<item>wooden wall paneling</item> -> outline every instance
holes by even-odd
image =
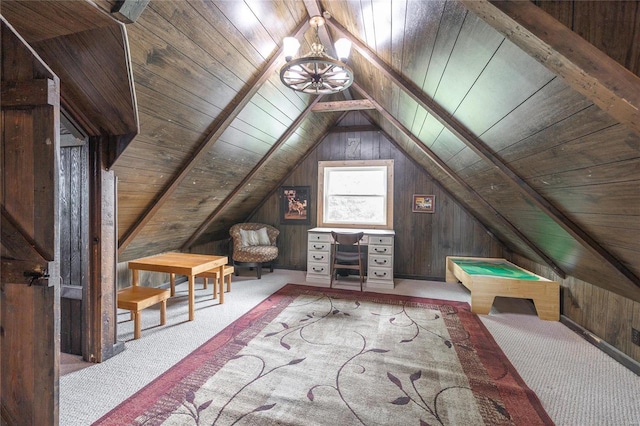
[[[640,137],[631,132],[623,126],[618,125],[576,138],[568,142],[545,149],[541,147],[539,151],[510,162],[509,165],[515,169],[525,178],[554,173],[560,171],[582,169],[603,164],[618,162],[637,158],[640,147]]]
[[[438,87],[446,88],[446,90],[437,90],[432,100],[439,105],[442,110],[452,113],[457,109],[469,91],[475,84],[479,76],[490,62],[505,40],[503,36],[473,14],[467,14],[448,61],[447,66]],[[480,41],[482,41],[482,48],[480,48]]]
[[[440,42],[438,35],[440,35],[440,25],[451,22],[444,18],[445,8],[452,9],[445,1],[435,1],[433,2],[407,2],[404,20],[404,42],[402,48],[402,55],[404,59],[402,68],[395,68],[401,73],[421,87],[427,78],[427,74],[431,71],[431,60],[434,56],[433,52],[436,48],[436,43]],[[388,64],[392,63],[376,51],[377,55]],[[367,46],[376,46],[367,40]],[[459,9],[459,15],[464,13]],[[405,60],[412,57],[410,61]],[[376,35],[379,30],[376,28]]]
[[[608,343],[615,347],[620,349],[624,354],[631,354],[633,345],[631,339],[632,334],[633,312],[633,307],[634,301],[623,297],[614,293],[607,292],[608,300],[608,305],[605,312],[606,318],[603,322],[605,326],[605,330],[603,339]],[[620,316],[621,312],[626,314]]]
[[[640,98],[639,81],[638,77],[528,1],[520,2],[498,2],[462,0],[465,6],[506,36],[526,52],[540,61],[553,72],[563,78],[574,89],[583,94],[621,123],[626,125],[636,133],[640,133],[640,121],[638,113]]]
[[[190,171],[207,152],[211,145],[215,143],[220,136],[225,130],[239,115],[250,102],[252,97],[258,91],[260,86],[268,79],[275,69],[278,62],[280,50],[278,50],[265,65],[259,74],[252,78],[251,82],[247,85],[244,91],[240,91],[234,99],[232,109],[222,122],[218,122],[210,132],[206,134],[193,154],[190,160],[181,170],[178,174],[173,177],[171,182],[162,192],[155,203],[147,209],[135,224],[126,231],[121,240],[119,246],[119,253],[122,253],[127,246],[181,183]],[[297,27],[295,34],[299,36],[308,26],[308,22]]]
[[[595,1],[589,2],[571,1],[573,8],[573,19],[572,24],[569,28],[623,66],[640,76],[640,66],[637,48],[640,35],[640,8],[637,1],[618,1],[605,3]]]
[[[152,3],[148,7],[147,13],[136,23],[175,48],[179,52],[187,52],[186,57],[217,77],[224,83],[236,91],[241,90],[244,84],[251,79],[256,70],[256,66],[250,62],[242,55],[238,55],[234,46],[230,45],[225,36],[219,34],[215,27],[210,26],[195,9],[187,3],[164,2]]]
[[[575,1],[555,0],[532,0],[536,5],[559,21],[568,28],[573,29],[574,9]]]
[[[431,145],[427,144],[434,153],[444,162],[450,166],[452,170],[456,171],[461,168],[472,162],[477,161],[480,157],[465,145],[462,141],[446,128],[442,127],[435,141]],[[432,127],[437,127],[437,123],[431,123]]]
[[[270,162],[277,151],[295,131],[311,112],[313,107],[321,100],[322,96],[317,96],[286,130],[281,134],[279,138],[257,163],[253,168],[242,180],[238,185],[235,190],[230,193],[220,206],[223,208],[234,195],[259,172],[264,168],[262,167]],[[213,221],[221,209],[217,207],[196,230],[194,234],[184,243],[183,248],[184,249],[191,245],[206,229]],[[263,170],[268,171],[268,166]]]
[[[25,3],[11,0],[3,2],[3,16],[20,17],[18,31],[25,39],[37,41],[56,37],[62,35],[86,31],[96,28],[113,25],[113,21],[107,14],[99,12],[92,3],[86,2],[51,2],[45,1]],[[69,19],[72,15],[73,19]]]
[[[433,54],[428,63],[428,70],[424,81],[420,87],[426,93],[433,99],[436,95],[440,87],[444,88],[441,81],[445,72],[449,69],[449,59],[457,43],[457,40],[467,19],[468,12],[464,6],[458,2],[454,2],[446,1],[442,17],[433,49]],[[489,44],[493,44],[492,40]]]
[[[577,279],[573,277],[569,277],[562,286],[561,294],[563,297],[562,313],[575,322],[579,324],[583,324],[583,315],[585,295],[585,290],[586,286],[579,283]]]
[[[111,132],[115,135],[135,135],[138,127],[136,105],[129,78],[128,58],[125,54],[123,30],[117,24],[112,27],[98,28],[84,33],[68,35],[35,43],[34,46],[38,53],[67,84],[62,87],[63,103],[66,109],[71,110],[79,123],[90,133],[98,135],[101,128]]]
[[[480,136],[549,83],[555,76],[542,65],[523,52],[516,45],[504,39],[466,94],[464,98],[455,109],[455,117],[461,124],[473,134]]]
[[[592,332],[597,336],[603,336],[603,339],[606,339],[606,325],[609,296],[609,292],[598,287],[594,286],[588,286],[585,290],[586,294],[585,305],[585,310],[589,312],[589,315],[584,317],[584,327],[588,330]]]
[[[554,77],[531,96],[506,115],[488,130],[479,135],[482,140],[498,153],[514,144],[520,143],[523,139],[531,137],[551,126],[556,126],[593,104],[580,94],[570,89],[568,85],[560,78]],[[573,119],[568,121],[575,125]],[[557,139],[552,142],[559,142]]]
[[[369,147],[380,146],[377,150],[385,158],[393,158],[395,174],[394,203],[396,231],[396,258],[395,273],[400,276],[443,278],[445,268],[444,264],[445,254],[450,254],[453,248],[465,246],[465,252],[476,252],[478,247],[472,242],[479,238],[472,234],[479,230],[481,234],[487,235],[483,227],[477,228],[463,224],[454,224],[456,220],[460,221],[475,220],[450,199],[447,191],[442,191],[424,171],[417,169],[415,164],[407,158],[384,137],[375,132],[360,132],[362,151],[367,156],[376,151]],[[268,223],[273,219],[281,232],[282,242],[290,245],[282,247],[282,256],[278,261],[279,267],[302,269],[306,268],[306,230],[314,226],[277,225],[279,207],[276,194],[272,194],[267,201],[249,220]],[[313,194],[317,194],[317,161],[346,155],[347,139],[350,133],[330,133],[317,148],[287,177],[286,184],[295,185],[311,184]],[[437,199],[436,204],[439,211],[435,214],[425,214],[411,213],[411,196],[418,191],[416,187],[422,190],[435,192]],[[485,244],[480,250],[487,256],[491,254],[492,244]],[[463,239],[459,234],[471,231],[471,236],[466,233]],[[316,216],[312,211],[312,224]]]
[[[143,89],[150,93],[173,98],[187,105],[193,105],[202,111],[211,110],[214,106],[221,110],[234,96],[235,92],[208,69],[204,68],[186,57],[184,52],[177,50],[170,45],[163,50],[158,49],[157,45],[162,43],[160,39],[152,38],[153,34],[147,31],[138,31],[132,39],[131,43],[137,90]]]
[[[633,319],[632,320],[632,328],[640,331],[640,302],[634,302],[633,306],[633,310],[631,314]],[[632,344],[631,347],[631,351],[629,354],[634,360],[640,361],[640,346]]]
[[[556,122],[545,128],[533,133],[529,136],[514,142],[500,150],[497,153],[504,162],[525,176],[529,175],[518,167],[516,161],[554,148],[560,151],[559,157],[566,160],[570,158],[562,153],[562,146],[567,143],[574,143],[581,138],[588,137],[592,134],[600,132],[617,132],[611,127],[616,127],[616,121],[593,105],[578,111],[562,120]],[[468,170],[459,170],[461,177],[470,177],[491,167],[488,163],[481,161],[468,166]],[[493,139],[486,136],[483,140],[489,144],[493,144]],[[507,130],[501,129],[507,134]],[[612,138],[616,137],[611,133]]]
[[[551,258],[537,246],[523,233],[502,215],[489,203],[481,196],[466,182],[462,180],[451,170],[447,164],[442,162],[435,154],[425,147],[394,117],[386,111],[374,100],[355,83],[352,86],[375,104],[378,111],[385,119],[415,143],[432,162],[436,169],[440,172],[446,174],[447,180],[451,179],[458,185],[462,186],[466,192],[473,194],[476,202],[480,202],[483,206],[493,212],[494,216],[501,218],[501,224],[507,226],[511,232],[517,236],[517,240],[525,243],[531,251],[535,252],[537,256],[552,267],[559,275],[564,276],[565,273],[559,267],[555,261]],[[471,141],[466,136],[466,130],[462,129],[457,124],[453,125],[449,123],[448,128],[455,131],[463,138],[465,138],[465,143],[471,145]],[[416,99],[420,101],[422,106],[426,108],[426,103],[422,96],[412,92]],[[402,78],[395,75],[395,79],[401,82]],[[480,150],[483,154],[487,152],[486,147]],[[403,87],[409,92],[404,83],[402,83]],[[518,186],[522,186],[520,181],[518,181]],[[504,172],[504,164],[501,170]],[[391,70],[389,74],[394,74]],[[473,143],[477,144],[478,140]]]

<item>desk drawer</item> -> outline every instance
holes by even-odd
[[[326,264],[329,264],[330,260],[330,256],[329,252],[312,251],[310,250],[308,254],[309,256],[307,260],[309,261],[307,262],[314,262]]]
[[[380,267],[376,267],[370,266],[368,270],[368,279],[379,280],[393,280],[393,275],[392,268]]]
[[[369,255],[392,255],[393,253],[393,246],[369,245]]]
[[[370,267],[378,267],[393,268],[393,257],[390,255],[384,255],[370,254],[368,259]]]
[[[393,244],[393,237],[389,236],[376,236],[370,235],[369,238],[368,244],[371,245],[387,245],[392,246]]]
[[[311,242],[328,242],[330,243],[332,239],[330,233],[309,233],[308,236],[308,241]]]
[[[327,263],[308,262],[307,267],[307,273],[309,274],[320,275],[324,275],[328,276],[330,273],[330,268],[328,263]]]
[[[331,247],[331,243],[327,242],[309,242],[308,245],[308,249],[309,253],[316,252],[329,252]]]

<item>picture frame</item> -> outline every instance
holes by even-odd
[[[310,215],[312,203],[311,190],[311,186],[282,186],[279,191],[280,205],[280,224],[310,224]]]
[[[435,209],[435,195],[430,195],[414,194],[412,198],[412,212],[427,213],[434,213]]]

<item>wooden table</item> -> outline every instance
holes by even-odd
[[[544,278],[501,258],[488,258],[453,256],[446,256],[446,282],[451,283],[460,282],[471,291],[471,309],[474,314],[489,314],[491,308],[496,296],[532,299],[540,320],[559,321],[560,315],[560,288],[559,283]],[[466,262],[482,265],[478,271],[468,272],[462,265]]]
[[[128,266],[132,273],[132,286],[137,286],[139,283],[139,270],[169,273],[170,277],[171,290],[170,295],[175,296],[175,274],[188,276],[189,284],[188,290],[189,304],[189,321],[194,320],[195,300],[195,276],[201,273],[215,268],[219,268],[220,277],[224,276],[224,268],[228,261],[227,256],[222,256],[182,253],[173,252],[137,259],[129,262]],[[220,292],[219,304],[224,303],[224,292]]]

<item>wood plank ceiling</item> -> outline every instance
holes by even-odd
[[[245,219],[339,120],[343,112],[315,112],[312,107],[319,101],[366,100],[377,109],[361,111],[488,227],[509,248],[537,262],[550,265],[559,275],[570,274],[640,302],[640,121],[637,114],[640,101],[640,54],[625,55],[625,69],[529,2],[444,1],[216,1],[194,0],[177,2],[151,1],[136,21],[127,27],[141,130],[113,166],[118,178],[118,223],[121,261],[189,246],[194,243],[224,237],[231,224]],[[281,39],[293,34],[310,44],[312,37],[307,18],[321,11],[329,12],[330,18],[321,33],[322,41],[347,36],[355,43],[350,60],[357,81],[349,92],[320,99],[284,88],[277,75],[282,62]],[[628,43],[640,47],[640,9],[631,2],[608,2],[624,12]],[[94,3],[107,12],[114,7],[115,1],[99,0]],[[561,17],[566,10],[552,1]]]

